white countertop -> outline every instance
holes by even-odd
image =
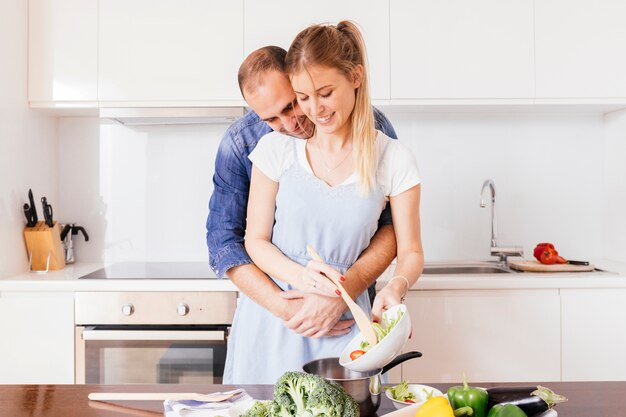
[[[80,277],[102,268],[103,264],[93,263],[75,263],[67,266],[63,269],[46,273],[26,273],[15,276],[0,279],[0,291],[49,291],[72,292],[97,291],[239,291],[229,279],[77,279]]]
[[[57,271],[51,271],[45,274],[35,273],[27,273],[0,279],[0,291],[57,291],[62,292],[105,291],[237,291],[236,286],[228,279],[79,279],[78,278],[103,267],[100,263],[75,263]],[[599,268],[612,273],[585,272],[567,273],[532,273],[449,275],[423,275],[411,290],[426,290],[515,289],[626,288],[626,264],[607,260],[596,260],[593,264]],[[391,275],[389,271],[379,280],[378,287],[382,286]]]

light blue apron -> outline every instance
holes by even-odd
[[[280,176],[272,241],[286,256],[304,266],[310,259],[306,251],[306,244],[312,245],[327,263],[344,273],[352,265],[367,246],[378,227],[378,220],[386,203],[382,187],[378,186],[365,197],[358,194],[358,184],[353,177],[338,185],[331,187],[313,175],[309,167],[302,167],[304,147],[296,143],[297,139],[291,138],[294,163]],[[304,337],[284,327],[283,321],[258,305],[245,295],[241,294],[229,339],[223,383],[234,384],[273,384],[285,372],[291,370],[302,371],[302,365],[314,359],[339,356],[346,345],[359,331],[354,324],[350,333],[342,336],[319,338],[315,339]],[[372,309],[366,290],[355,300],[369,316]],[[274,280],[284,290],[293,288],[281,281]],[[342,318],[353,318],[348,311]]]

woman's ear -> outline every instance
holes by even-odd
[[[364,72],[364,68],[362,64],[358,64],[354,67],[353,72],[353,86],[355,89],[360,87],[363,81]]]

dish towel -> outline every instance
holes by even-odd
[[[242,389],[220,393],[215,393],[215,395],[236,393],[236,395],[224,401],[218,402],[205,402],[189,400],[168,400],[164,401],[164,417],[171,417],[238,417],[250,408],[253,404],[255,400]]]

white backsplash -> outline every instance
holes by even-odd
[[[434,113],[422,114],[396,113],[389,111],[388,115],[401,139],[417,156],[423,178],[421,218],[423,242],[427,260],[466,259],[489,259],[490,208],[479,208],[481,184],[487,178],[493,178],[497,188],[498,243],[505,245],[522,245],[529,256],[539,241],[552,241],[564,256],[575,260],[603,257],[605,200],[604,187],[605,136],[603,116],[597,114],[515,113]],[[215,154],[226,125],[125,127],[89,118],[63,118],[59,122],[60,188],[59,220],[80,223],[90,232],[91,241],[85,244],[79,236],[74,246],[78,260],[114,262],[126,260],[169,261],[206,261],[205,228],[208,200],[211,193]]]
[[[399,134],[417,156],[424,179],[421,204],[422,234],[426,258],[432,260],[489,258],[490,232],[490,202],[484,210],[479,207],[481,186],[486,178],[494,179],[496,186],[497,244],[522,246],[530,257],[536,242],[552,241],[561,253],[573,260],[601,257],[604,145],[602,116],[586,114],[446,114],[389,114]]]
[[[23,232],[26,222],[23,210],[23,204],[28,202],[28,189],[32,188],[39,219],[43,220],[40,198],[44,195],[57,211],[57,149],[56,118],[47,113],[28,109],[27,84],[28,2],[2,1],[0,5],[0,60],[1,64],[0,91],[0,277],[15,275],[27,271],[28,263],[23,236]]]
[[[604,246],[603,253],[606,258],[626,262],[626,209],[626,165],[624,161],[626,157],[626,110],[606,115],[605,120],[605,136],[606,140],[605,155],[605,189],[606,197],[605,210],[602,217],[604,218],[603,242]]]

